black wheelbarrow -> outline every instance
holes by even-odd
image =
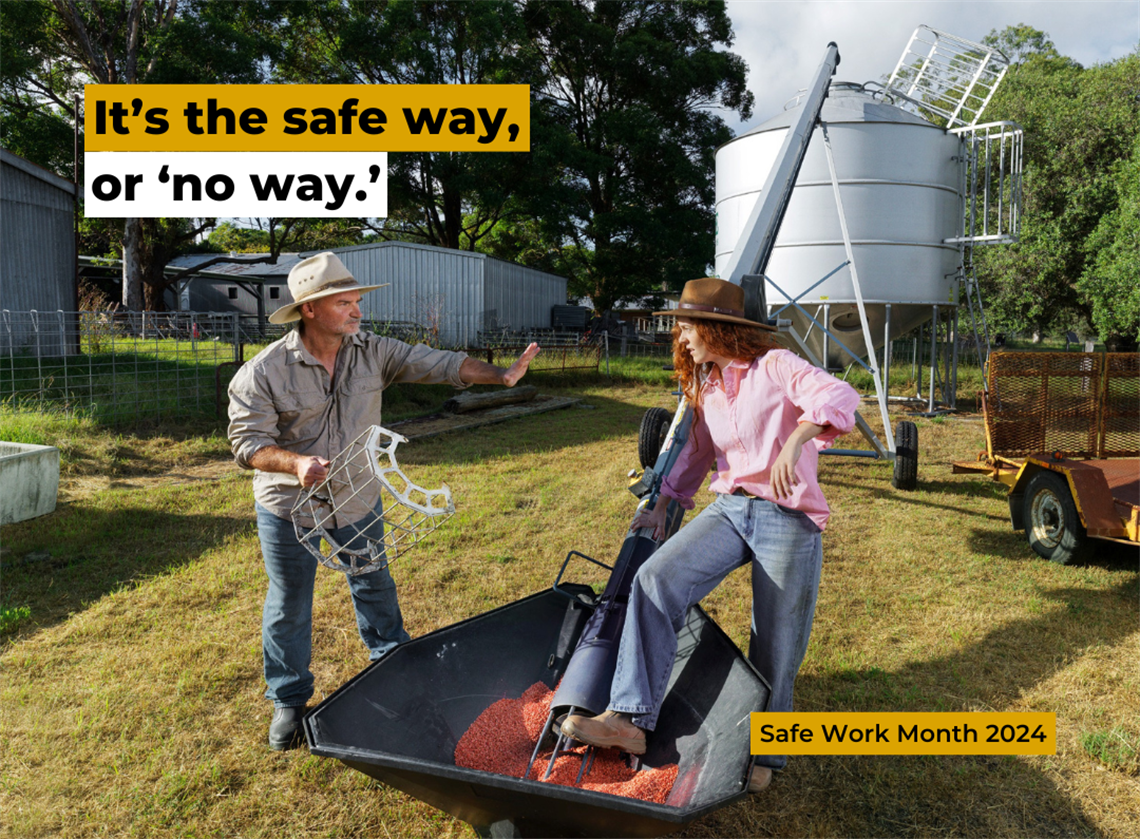
[[[664,804],[457,767],[453,757],[458,740],[482,712],[502,697],[516,698],[536,682],[556,686],[590,609],[589,587],[563,585],[560,590],[547,590],[413,640],[398,647],[346,683],[304,718],[305,733],[312,753],[333,758],[471,824],[483,836],[615,836],[648,837],[664,835],[744,797],[751,763],[749,714],[767,708],[769,686],[712,619],[696,606],[678,637],[679,650],[656,731],[650,736],[644,766],[679,765],[677,779]]]

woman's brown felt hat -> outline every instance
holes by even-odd
[[[678,308],[673,310],[654,312],[653,315],[661,315],[720,321],[746,325],[770,331],[778,331],[775,327],[744,318],[744,292],[743,287],[718,278],[707,277],[689,281],[684,285]]]

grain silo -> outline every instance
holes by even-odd
[[[873,338],[883,338],[886,303],[892,304],[893,334],[903,334],[931,317],[931,306],[957,304],[959,246],[946,242],[959,234],[961,203],[957,137],[915,115],[883,101],[860,85],[834,82],[820,117],[828,126],[844,208]],[[866,355],[850,267],[845,264],[845,246],[823,142],[813,142],[808,149],[768,265],[767,303],[778,308],[788,296],[797,299],[859,356]],[[797,108],[791,109],[721,147],[716,155],[717,269],[726,263]],[[821,358],[833,369],[850,363],[846,353],[793,308],[786,313]]]
[[[810,359],[833,370],[864,361],[877,376],[880,366],[873,355],[893,338],[931,321],[952,338],[963,284],[972,287],[970,249],[976,244],[1011,241],[1016,234],[1020,165],[1021,130],[1010,123],[977,124],[1007,65],[996,50],[920,26],[887,85],[832,82],[804,158],[764,274],[768,313],[791,322],[787,330]],[[720,277],[740,272],[733,255],[748,233],[749,218],[780,155],[785,138],[804,106],[802,95],[791,100],[782,113],[722,146],[716,153],[716,270]],[[932,353],[931,378],[949,383],[956,374]],[[885,388],[876,383],[885,402]]]

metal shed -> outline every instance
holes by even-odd
[[[74,210],[75,185],[63,178],[4,149],[0,149],[0,310],[54,314],[60,311],[76,311],[76,254]],[[27,322],[16,323],[6,318],[0,325],[0,352],[18,351],[38,340]],[[61,355],[74,343],[74,334],[69,340],[66,331],[52,330],[38,336],[40,354]]]
[[[480,331],[551,328],[553,307],[567,303],[567,279],[478,253],[400,242],[380,242],[333,250],[362,284],[389,283],[389,287],[364,294],[361,307],[365,319],[382,322],[414,323],[426,331],[438,333],[440,343],[446,346],[478,346]],[[256,291],[264,295],[264,310],[269,313],[292,301],[286,282],[289,271],[298,260],[313,254],[282,254],[276,265],[235,263],[211,266],[204,276],[193,277],[181,292],[180,309],[192,311],[237,311],[247,315],[258,315]],[[206,260],[212,255],[187,255],[171,261],[171,267],[184,268]]]
[[[438,329],[441,343],[448,346],[477,346],[480,332],[499,329],[520,330],[551,327],[552,307],[567,303],[567,279],[478,253],[398,242],[384,242],[334,250],[358,280],[368,283],[391,283],[391,287],[366,294],[362,306],[366,319],[407,321]]]
[[[238,312],[244,315],[255,316],[259,315],[258,294],[262,295],[265,312],[270,313],[291,300],[287,286],[288,272],[303,257],[294,253],[282,253],[275,264],[238,262],[216,264],[180,283],[177,292],[167,289],[166,302],[169,309],[198,312]],[[166,270],[189,268],[206,262],[216,256],[208,253],[183,255],[172,260]],[[234,258],[251,260],[262,255],[256,254],[230,254]]]

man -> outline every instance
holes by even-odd
[[[540,349],[532,343],[515,364],[505,370],[466,356],[360,332],[360,295],[383,285],[360,285],[334,253],[323,253],[297,263],[287,280],[293,301],[271,314],[270,321],[278,324],[299,321],[299,326],[239,369],[230,386],[229,437],[237,464],[255,470],[254,491],[259,535],[269,585],[263,609],[262,633],[266,696],[276,706],[269,732],[269,746],[280,751],[298,743],[305,706],[313,692],[313,677],[310,671],[312,603],[317,560],[297,540],[290,513],[303,488],[324,480],[331,459],[370,425],[380,423],[382,391],[396,382],[447,383],[459,388],[472,384],[515,385]],[[359,631],[373,661],[410,637],[404,630],[394,583],[386,567],[371,573],[348,577]],[[355,532],[348,521],[338,522],[334,537],[348,541]]]

